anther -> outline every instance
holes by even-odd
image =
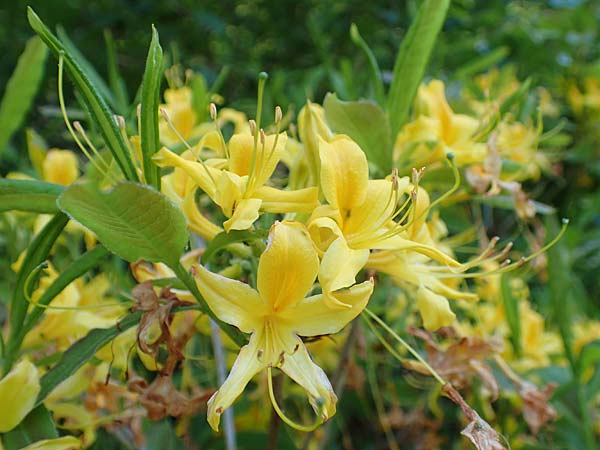
[[[282,110],[280,106],[276,106],[275,109],[275,122],[277,123],[281,122],[283,116],[282,114]]]
[[[211,102],[209,107],[210,113],[212,120],[216,120],[217,118],[217,109],[215,103],[213,103]]]
[[[256,132],[256,121],[252,119],[249,120],[249,125],[251,133],[254,136]]]
[[[261,128],[259,133],[260,139],[261,144],[264,145],[266,141],[266,135],[263,129]]]

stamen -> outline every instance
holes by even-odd
[[[220,143],[224,154],[227,159],[231,158],[230,157],[227,144],[226,143],[219,124],[218,121],[218,117],[216,105],[214,103],[210,103],[210,107],[209,108],[211,117],[214,123],[216,132],[219,136]]]
[[[106,169],[108,174],[109,169],[108,165],[101,156],[96,148],[92,143],[79,121],[74,121],[73,126],[75,129],[82,137],[86,143],[92,150],[97,159]]]

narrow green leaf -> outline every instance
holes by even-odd
[[[206,81],[204,77],[200,74],[196,74],[191,78],[190,86],[192,93],[192,106],[196,114],[198,123],[202,123],[208,120],[208,111],[210,98]]]
[[[327,122],[335,132],[346,134],[352,138],[365,152],[369,161],[375,164],[384,174],[390,172],[392,167],[392,143],[388,119],[384,110],[375,102],[366,100],[354,101],[340,101],[334,93],[327,93],[323,104]]]
[[[521,324],[519,312],[519,300],[513,293],[510,283],[511,277],[507,274],[503,274],[501,277],[501,291],[506,317],[510,330],[510,340],[517,356],[520,356],[522,352],[521,329]]]
[[[108,250],[100,245],[98,245],[82,255],[71,263],[70,265],[60,272],[58,276],[35,303],[40,306],[33,308],[26,318],[24,324],[21,329],[20,335],[21,339],[33,328],[45,310],[42,306],[49,305],[53,299],[59,295],[68,285],[94,267],[109,254]]]
[[[387,109],[390,120],[392,135],[392,140],[396,137],[404,123],[408,120],[410,107],[419,85],[422,80],[438,35],[442,27],[451,0],[424,0],[414,21],[411,25],[399,48],[394,67],[393,78],[388,97]]]
[[[32,165],[41,179],[44,175],[43,165],[47,154],[48,147],[45,141],[35,130],[28,128],[26,131],[26,139],[28,155]]]
[[[106,101],[111,108],[118,110],[113,94],[105,81],[72,41],[62,26],[58,25],[56,28],[58,38],[65,48],[65,52],[73,56],[89,79],[92,84]]]
[[[107,147],[113,155],[126,179],[133,181],[138,181],[138,175],[133,163],[127,146],[120,132],[106,101],[99,92],[96,86],[90,81],[90,77],[83,68],[76,56],[70,53],[61,41],[57,39],[29,6],[28,11],[28,18],[31,26],[53,52],[56,57],[63,55],[66,68],[75,84],[101,133]]]
[[[591,368],[596,368],[596,370],[600,370],[600,340],[595,340],[586,344],[581,350],[578,360],[578,372],[581,377],[584,373],[584,372]]]
[[[510,109],[514,105],[522,101],[528,92],[530,88],[532,82],[531,78],[527,78],[519,87],[519,89],[512,94],[500,105],[499,112],[500,116],[504,116]]]
[[[10,333],[7,345],[3,367],[5,373],[9,371],[13,364],[19,347],[15,345],[17,336],[25,318],[27,310],[29,304],[25,297],[25,284],[28,276],[39,264],[46,260],[56,240],[68,222],[68,217],[64,214],[59,212],[49,221],[31,243],[28,248],[27,253],[18,272],[16,283],[11,302],[10,315]]]
[[[14,132],[18,130],[31,106],[42,80],[47,56],[47,50],[43,42],[37,36],[28,40],[24,52],[20,55],[15,69],[6,86],[4,95],[0,104],[0,155],[4,150]]]
[[[163,72],[163,55],[156,29],[152,27],[152,38],[147,57],[145,70],[142,83],[141,112],[141,144],[143,164],[143,171],[146,182],[160,191],[160,169],[152,162],[152,155],[158,151],[160,147],[159,134],[159,118],[158,114],[160,98],[160,88]]]
[[[125,82],[120,73],[117,62],[117,58],[114,39],[110,30],[106,29],[104,33],[105,41],[107,52],[107,64],[108,82],[111,90],[114,96],[115,108],[121,115],[125,115],[129,107],[129,99]]]
[[[19,450],[31,444],[41,440],[58,438],[59,436],[51,415],[44,405],[40,404],[28,414],[18,426],[9,432],[2,435],[2,442],[5,450]]]
[[[111,251],[124,259],[132,262],[142,259],[149,261],[161,261],[172,267],[176,266],[187,242],[188,236],[185,217],[178,207],[162,194],[147,186],[129,182],[122,182],[106,193],[91,183],[70,185],[58,199],[58,206],[71,217],[94,232],[102,243]]]
[[[471,197],[474,201],[495,207],[503,209],[515,210],[516,208],[515,200],[512,196],[504,195],[498,195],[490,197],[482,195],[478,195]],[[533,205],[536,213],[543,215],[551,215],[556,213],[556,209],[549,205],[537,201],[533,201]]]
[[[68,350],[64,352],[59,362],[49,371],[40,380],[41,389],[37,399],[37,405],[41,404],[48,395],[63,381],[72,375],[82,366],[94,356],[98,351],[113,339],[133,326],[139,323],[142,312],[137,312],[128,315],[112,327],[104,329],[93,329],[84,337],[71,346]]]
[[[64,190],[63,186],[47,182],[31,180],[20,180],[6,179],[2,178],[0,181],[0,212],[15,210],[21,211],[52,214],[58,212],[58,208],[56,204],[56,199]]]
[[[208,244],[201,258],[202,264],[207,264],[215,253],[233,243],[248,242],[266,237],[260,234],[256,231],[244,230],[233,230],[229,232],[222,232],[216,235]]]
[[[371,79],[374,89],[375,99],[380,105],[384,106],[385,95],[382,76],[378,63],[372,51],[366,42],[360,34],[357,26],[353,23],[350,29],[350,35],[352,40],[364,53],[368,61],[371,74]]]
[[[506,45],[495,49],[488,53],[473,60],[459,68],[454,74],[454,78],[461,79],[471,77],[481,72],[486,70],[502,61],[510,53],[510,49]]]

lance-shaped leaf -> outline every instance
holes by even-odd
[[[159,120],[158,113],[160,94],[160,86],[162,78],[163,68],[163,55],[156,29],[152,27],[152,38],[149,49],[142,83],[141,106],[141,144],[143,164],[143,171],[146,182],[160,191],[160,168],[154,164],[151,158],[160,148],[159,135]]]
[[[29,180],[0,179],[0,212],[15,210],[21,211],[52,214],[58,212],[58,208],[56,204],[56,200],[63,191],[65,187],[55,184],[41,181]]]
[[[18,450],[36,442],[47,439],[54,439],[59,437],[58,433],[51,415],[44,405],[39,405],[31,411],[17,427],[2,436],[2,442],[5,450]]]
[[[133,262],[139,259],[164,262],[171,267],[176,267],[186,244],[188,236],[185,216],[166,196],[147,186],[130,182],[122,182],[106,193],[94,184],[81,184],[71,185],[58,199],[58,206],[71,217],[95,233],[100,241],[112,252],[124,259]]]
[[[46,26],[32,9],[28,7],[28,18],[31,26],[57,57],[63,56],[67,70],[80,93],[88,110],[94,122],[98,126],[107,147],[113,155],[125,177],[129,180],[138,181],[138,176],[124,139],[120,132],[106,101],[99,92],[96,86],[90,81],[90,77],[84,69],[81,63]]]
[[[400,129],[407,120],[410,106],[424,75],[434,44],[441,29],[451,0],[425,0],[421,5],[415,19],[403,40],[397,55],[394,67],[393,78],[388,97],[388,109],[393,140],[397,135]]]
[[[391,171],[392,163],[392,150],[390,129],[387,115],[377,103],[368,100],[354,101],[340,101],[334,93],[327,93],[324,102],[324,107],[327,122],[335,132],[345,134],[354,140],[366,154],[369,161],[374,164],[384,173]]]
[[[31,106],[43,76],[47,52],[45,45],[38,37],[32,37],[27,43],[24,51],[19,58],[17,65],[6,86],[4,95],[0,104],[0,155],[5,149],[6,145],[14,132],[20,127],[25,116]]]
[[[506,317],[506,319],[510,329],[510,339],[517,356],[521,356],[522,352],[521,329],[521,324],[519,310],[519,300],[513,293],[510,282],[511,279],[509,275],[503,274],[501,277],[501,291]]]

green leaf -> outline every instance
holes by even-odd
[[[160,98],[160,88],[163,72],[163,55],[156,29],[152,27],[152,38],[147,57],[145,70],[142,83],[141,106],[141,143],[144,177],[147,183],[160,190],[160,169],[152,162],[152,155],[158,151],[160,147],[159,134],[159,118],[158,114]]]
[[[586,344],[581,350],[578,360],[578,372],[580,376],[584,374],[585,371],[591,368],[595,368],[597,371],[600,366],[600,340],[595,340]]]
[[[191,79],[190,86],[192,93],[192,106],[196,114],[198,123],[202,123],[208,120],[208,108],[210,99],[207,84],[205,78],[200,74],[195,74]]]
[[[501,277],[501,293],[503,301],[506,317],[510,330],[510,339],[517,356],[520,356],[522,352],[521,329],[521,324],[519,312],[519,300],[513,293],[510,283],[511,277],[507,274],[503,274]]]
[[[422,4],[414,21],[411,25],[399,48],[394,67],[393,78],[388,97],[387,111],[389,115],[392,134],[392,140],[396,137],[404,123],[408,120],[410,106],[422,80],[436,40],[444,22],[449,5],[451,0],[425,0]]]
[[[28,154],[30,160],[39,177],[43,179],[44,173],[43,165],[47,154],[48,146],[44,140],[35,130],[28,128],[26,131],[26,139]]]
[[[10,333],[7,345],[3,367],[5,374],[9,371],[13,364],[18,351],[18,347],[16,338],[23,323],[29,303],[25,297],[25,288],[26,281],[31,272],[41,263],[46,260],[56,240],[68,222],[68,217],[64,214],[59,212],[49,221],[30,244],[25,257],[19,270],[11,303],[10,314]]]
[[[118,109],[112,92],[104,80],[71,40],[62,26],[58,25],[56,28],[58,38],[63,45],[66,52],[73,56],[88,77],[92,84],[106,101],[111,108]],[[123,110],[118,112],[122,114]]]
[[[350,137],[363,149],[369,161],[373,163],[384,173],[390,172],[392,167],[392,146],[390,130],[387,115],[377,103],[368,100],[352,101],[340,101],[334,93],[327,93],[323,104],[327,122],[335,132],[346,134]]]
[[[41,404],[48,395],[63,381],[72,375],[82,366],[94,356],[98,351],[113,339],[133,326],[139,323],[142,313],[141,311],[128,315],[112,327],[104,329],[93,329],[86,336],[75,343],[63,354],[59,362],[41,378],[40,383],[41,387],[36,404]]]
[[[114,96],[115,109],[122,115],[126,114],[129,107],[129,99],[125,82],[121,75],[118,67],[115,47],[115,43],[110,30],[106,29],[104,33],[107,55],[107,64],[108,80],[110,88]]]
[[[515,210],[516,206],[514,198],[511,196],[497,195],[490,197],[482,195],[476,195],[471,198],[477,202],[503,209]],[[533,205],[536,213],[543,215],[551,215],[556,213],[556,209],[549,205],[537,201],[533,201]]]
[[[58,206],[71,217],[95,233],[103,244],[112,252],[124,259],[133,262],[142,259],[149,261],[161,261],[172,267],[176,266],[187,242],[188,236],[185,217],[178,207],[162,194],[147,186],[129,182],[122,182],[109,191],[104,193],[98,186],[89,183],[71,185],[58,199]]]
[[[113,155],[125,177],[129,180],[138,181],[138,176],[125,142],[113,117],[113,113],[109,108],[106,101],[91,80],[90,75],[86,72],[77,56],[68,51],[67,47],[48,29],[34,11],[29,6],[28,11],[28,18],[31,26],[58,58],[63,55],[65,66],[77,88],[81,94],[95,124],[99,129],[107,147]]]
[[[7,144],[14,132],[18,130],[31,106],[42,80],[47,56],[47,50],[43,42],[37,36],[28,40],[24,51],[19,58],[15,69],[6,86],[4,95],[0,104],[0,155],[5,149]]]
[[[63,186],[42,181],[7,179],[2,178],[0,181],[0,212],[15,210],[40,213],[53,214],[59,211],[56,202],[57,198],[64,190]]]
[[[16,450],[21,449],[33,443],[41,440],[57,438],[59,437],[58,433],[51,415],[44,405],[39,405],[29,413],[18,426],[9,432],[2,435],[2,441],[5,450]]]
[[[497,64],[505,58],[511,52],[508,46],[503,46],[495,49],[488,53],[473,60],[459,68],[454,74],[454,79],[462,79],[471,77]]]
[[[256,231],[244,230],[233,230],[229,232],[222,232],[216,235],[208,244],[201,258],[202,264],[207,264],[215,253],[233,243],[244,242],[248,242],[254,240],[261,239],[265,237]]]
[[[374,54],[360,34],[356,24],[352,23],[350,30],[350,35],[352,40],[364,53],[368,61],[371,74],[371,79],[374,89],[375,99],[380,105],[384,104],[385,97],[383,82],[379,66]]]

